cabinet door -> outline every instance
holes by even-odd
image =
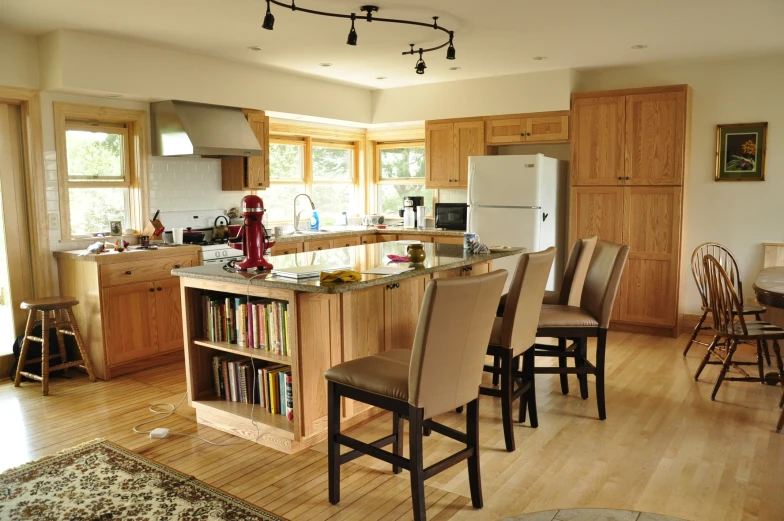
[[[155,306],[155,290],[152,282],[143,282],[106,288],[102,292],[102,304],[105,342],[109,366],[155,355],[158,351]]]
[[[623,244],[624,200],[624,187],[573,187],[572,192],[570,210],[571,214],[570,235],[570,245],[578,239],[590,237],[596,235],[599,239]],[[620,295],[613,309],[612,319],[617,321],[620,317]]]
[[[549,116],[531,117],[526,120],[526,142],[534,142],[565,141],[569,140],[569,116],[563,115],[561,116]]]
[[[250,112],[247,115],[248,122],[263,151],[262,156],[255,156],[247,158],[247,189],[256,190],[263,190],[269,187],[269,118],[260,113]]]
[[[571,168],[572,186],[606,185],[623,185],[624,171],[624,140],[625,134],[624,123],[625,99],[622,95],[613,97],[587,98],[575,100],[572,112],[572,157]]]
[[[433,279],[450,278],[454,278],[463,276],[463,268],[453,268],[455,269],[446,270],[433,273],[432,276]]]
[[[497,145],[520,144],[526,141],[525,132],[526,134],[526,119],[522,118],[513,118],[509,119],[489,119],[486,123],[486,137],[488,145]]]
[[[474,276],[483,275],[489,273],[490,269],[490,262],[479,263],[465,267],[471,269],[464,270],[463,276]]]
[[[389,242],[398,240],[397,239],[397,235],[393,234],[380,234],[375,236],[375,239],[376,243]]]
[[[374,235],[362,235],[361,237],[360,235],[360,240],[361,244],[374,244],[378,241],[376,241],[376,236]]]
[[[360,245],[360,236],[347,236],[345,237],[337,237],[332,240],[333,246],[335,248],[354,246]]]
[[[424,294],[427,277],[418,277],[401,281],[392,286],[400,285],[396,287],[381,286],[384,290],[384,329],[386,350],[395,349],[412,349],[420,309]]]
[[[626,97],[626,167],[627,185],[683,185],[686,117],[686,94],[682,91],[632,95]]]
[[[271,256],[285,255],[299,253],[303,251],[303,243],[291,243],[287,242],[285,243],[281,243],[274,246],[271,251]]]
[[[625,191],[625,242],[630,248],[630,254],[621,284],[620,305],[620,321],[662,326],[675,326],[677,317],[677,287],[679,260],[682,187],[626,187]]]
[[[397,236],[397,240],[411,240],[418,241],[424,243],[429,243],[434,241],[432,236],[417,234],[400,234]]]
[[[483,121],[474,121],[470,122],[462,122],[456,124],[457,147],[458,175],[453,180],[451,188],[466,188],[468,185],[468,157],[473,156],[481,156],[485,155],[485,139],[484,132],[485,126]]]
[[[158,345],[158,352],[164,352],[183,349],[183,333],[182,310],[179,277],[171,277],[166,279],[152,282],[155,288],[155,315]]]
[[[324,239],[326,240],[306,241],[304,244],[304,252],[320,251],[329,249],[333,247],[332,241],[328,239]]]
[[[426,174],[425,185],[429,188],[451,188],[454,184],[451,180],[455,178],[457,173],[456,154],[456,140],[454,123],[438,123],[436,124],[426,124]]]

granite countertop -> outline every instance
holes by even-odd
[[[362,275],[362,281],[338,283],[320,283],[317,278],[298,280],[284,278],[268,273],[252,272],[232,272],[224,269],[222,264],[211,264],[199,267],[175,269],[172,274],[180,277],[201,279],[226,283],[276,288],[297,291],[333,294],[393,283],[402,280],[471,265],[525,252],[525,248],[512,248],[504,252],[476,255],[470,255],[464,252],[462,245],[448,244],[425,243],[426,261],[412,270],[393,275]],[[338,268],[344,267],[360,272],[376,267],[390,264],[387,254],[405,255],[407,244],[399,242],[381,243],[278,256],[270,258],[276,268],[280,268],[324,264],[331,264]],[[407,265],[404,263],[396,263],[392,265]]]
[[[328,229],[328,231],[312,232],[305,232],[289,235],[284,235],[275,237],[276,244],[296,242],[304,242],[350,236],[377,235],[391,234],[396,235],[416,235],[439,236],[462,237],[465,232],[460,231],[429,229],[420,229],[416,228],[408,229],[400,227],[390,227],[383,229],[378,229],[370,227],[360,226],[358,227],[347,227],[343,229]]]
[[[54,252],[54,257],[57,258],[90,262],[94,262],[100,264],[105,264],[121,262],[132,262],[141,260],[152,259],[177,255],[198,255],[201,246],[193,245],[180,245],[178,246],[167,246],[152,250],[133,249],[139,246],[131,246],[123,252],[110,251],[99,254],[88,253],[86,249],[66,251],[58,251]]]

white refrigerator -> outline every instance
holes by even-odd
[[[481,242],[489,246],[502,245],[527,248],[529,252],[540,251],[552,246],[558,248],[555,262],[548,281],[547,290],[553,290],[560,283],[565,239],[566,193],[566,163],[537,153],[536,155],[484,156],[469,157],[468,198],[468,231],[477,234]],[[494,269],[504,268],[509,272],[505,292],[511,282],[519,255],[494,260]]]

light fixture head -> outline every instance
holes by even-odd
[[[422,75],[425,73],[426,65],[423,59],[423,49],[419,49],[419,59],[416,63],[415,68],[416,73],[420,75]]]
[[[532,58],[535,61],[542,61],[547,60],[547,57],[545,56],[536,56]]]
[[[644,44],[639,44],[631,46],[631,49],[635,50],[639,50],[646,49],[648,46]]]
[[[458,71],[462,69],[461,67],[457,66],[453,67],[450,67],[449,70],[452,71]]]
[[[325,63],[320,63],[319,66],[324,67],[332,67],[333,65],[332,63],[324,62]]]
[[[385,76],[379,76],[375,78],[377,79],[375,80],[384,80],[388,78]]]
[[[451,60],[455,60],[456,58],[456,53],[455,49],[453,45],[453,32],[450,32],[449,45],[447,51],[446,59]]]
[[[274,26],[275,19],[271,12],[270,7],[270,2],[271,1],[267,0],[267,8],[263,23],[261,28],[268,30],[273,30]]]
[[[351,18],[352,22],[350,31],[348,36],[347,43],[348,45],[355,46],[357,45],[358,35],[355,29],[355,13],[352,13]]]
[[[262,49],[262,47],[258,46],[249,46],[247,49],[254,52],[263,50]]]

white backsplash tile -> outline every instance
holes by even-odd
[[[447,203],[467,203],[467,189],[440,189],[438,195],[438,202]]]

